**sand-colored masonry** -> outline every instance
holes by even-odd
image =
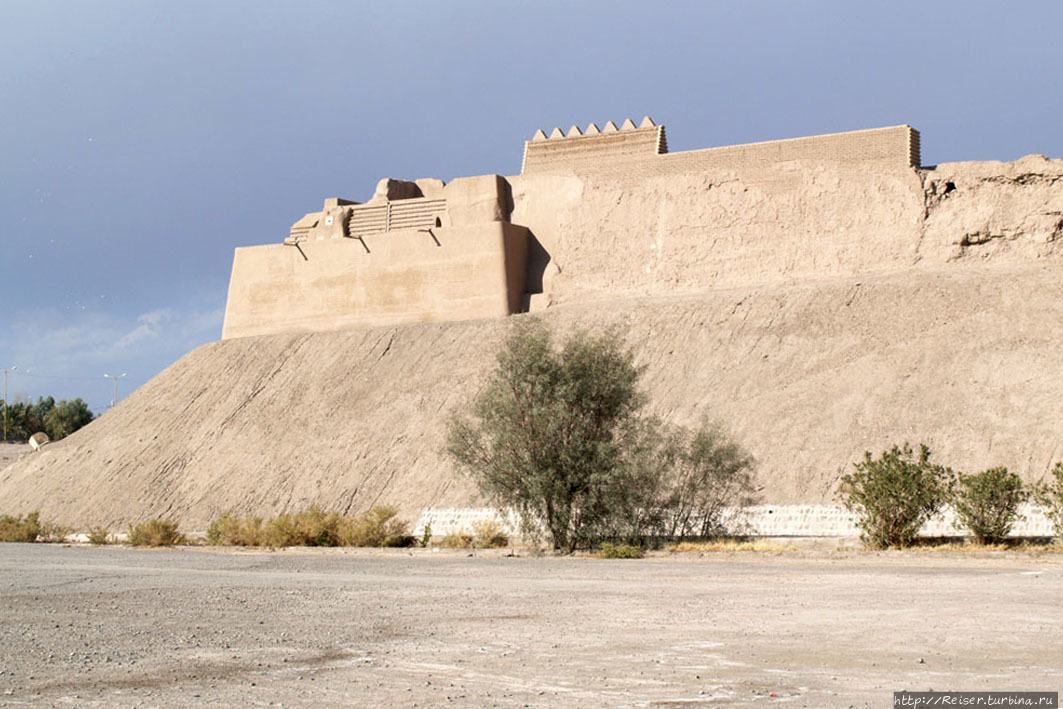
[[[919,134],[909,125],[668,154],[665,129],[646,117],[638,126],[633,121],[538,134],[525,144],[521,175],[462,178],[445,185],[439,180],[382,180],[366,205],[335,197],[294,223],[285,244],[237,249],[223,337],[496,317],[574,300],[644,294],[688,293],[712,288],[844,275],[911,264],[919,245],[926,200],[919,171]],[[483,226],[492,225],[494,237],[486,239]]]

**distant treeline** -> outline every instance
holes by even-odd
[[[36,403],[9,402],[6,408],[6,436],[8,441],[27,441],[33,434],[43,431],[53,441],[64,438],[93,420],[95,415],[81,398],[56,402],[53,397],[39,397]],[[0,411],[0,424],[3,420],[3,413]],[[4,402],[0,398],[0,407]]]

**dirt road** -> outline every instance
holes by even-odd
[[[321,707],[328,706],[692,706],[887,707],[895,690],[1062,690],[1063,681],[1063,554],[956,556],[943,553],[749,553],[612,561],[584,558],[509,558],[493,553],[305,550],[272,552],[102,549],[0,543],[0,706],[249,706]]]

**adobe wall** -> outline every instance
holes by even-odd
[[[449,320],[503,317],[519,310],[526,266],[526,228],[507,223],[489,222],[475,225],[435,228],[431,231],[403,230],[363,238],[366,246],[354,239],[308,241],[296,246],[278,244],[236,249],[222,339],[288,332],[314,332]]]
[[[920,168],[920,134],[908,125],[668,154],[664,129],[647,118],[638,126],[631,122],[538,134],[525,144],[521,175],[504,178],[493,175],[452,180],[384,181],[366,205],[335,198],[293,224],[288,243],[302,246],[338,239],[342,245],[323,247],[316,264],[274,247],[237,251],[224,337],[484,317],[540,309],[555,304],[649,295],[682,295],[729,288],[784,284],[898,271],[918,265],[942,265],[958,259],[1022,260],[1061,257],[1062,163],[1035,156],[1011,163],[966,163]],[[447,252],[425,251],[424,229],[505,223],[527,228],[527,250],[516,256],[498,246],[490,257],[477,242],[462,247],[459,232],[452,232]],[[362,237],[380,244],[370,259],[363,259]],[[492,275],[503,260],[509,276],[503,284]],[[385,244],[386,238],[405,230],[412,234]],[[452,283],[445,292],[423,283]],[[513,264],[526,258],[527,270],[520,274]],[[506,300],[508,311],[484,304]],[[479,272],[482,257],[495,264]]]
[[[626,130],[640,149],[620,152],[601,135],[546,138],[540,134],[526,145],[524,173],[510,178],[514,205],[512,220],[530,227],[531,243],[528,289],[542,292],[530,299],[534,309],[552,304],[629,296],[695,293],[714,289],[780,284],[889,272],[920,266],[941,266],[959,260],[988,260],[999,264],[1063,258],[1063,161],[1033,155],[1014,162],[957,163],[921,168],[919,134],[907,125],[887,128],[676,153],[661,152],[647,137],[661,127]]]
[[[528,226],[533,239],[529,288],[540,287],[549,303],[634,295],[679,294],[731,287],[791,282],[902,268],[917,262],[925,212],[923,184],[918,170],[896,162],[795,160],[734,169],[704,167],[713,150],[657,157],[637,169],[632,166],[590,174],[541,174],[510,177],[514,203],[512,221]]]
[[[886,169],[920,167],[921,154],[919,132],[907,125],[704,149],[669,154],[663,126],[657,126],[647,117],[638,129],[629,119],[625,124],[628,128],[606,133],[579,134],[575,125],[565,137],[556,128],[553,137],[548,138],[540,132],[526,143],[521,175],[564,174],[591,175],[631,178],[692,172],[723,170],[732,171],[758,170],[793,161],[845,164],[874,164]]]
[[[501,317],[521,311],[527,267],[527,228],[509,223],[509,184],[497,174],[456,179],[447,186],[438,180],[421,180],[416,183],[389,179],[380,180],[376,194],[365,204],[338,198],[326,199],[322,210],[305,215],[294,224],[285,243],[239,248],[235,252],[222,338],[297,332],[314,332],[414,323]]]

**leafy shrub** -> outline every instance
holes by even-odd
[[[1020,478],[1003,467],[989,468],[975,475],[960,475],[954,496],[953,505],[960,520],[980,544],[999,544],[1005,541],[1013,524],[1018,517],[1018,506],[1027,499],[1028,494],[1024,489]]]
[[[615,544],[608,542],[603,542],[600,546],[599,554],[600,558],[607,559],[626,559],[643,558],[643,552],[640,546],[624,544]]]
[[[185,536],[179,532],[178,525],[174,520],[153,519],[139,524],[129,526],[127,540],[130,545],[155,547],[182,544],[186,542]]]
[[[509,537],[504,531],[502,525],[496,520],[490,519],[474,521],[471,527],[475,538],[474,545],[478,548],[500,548],[509,545]]]
[[[1053,524],[1057,538],[1063,541],[1063,462],[1057,462],[1051,472],[1051,479],[1047,482],[1043,482],[1033,487],[1033,495],[1035,500],[1043,509],[1046,515]]]
[[[661,531],[663,536],[678,541],[691,537],[708,538],[723,536],[731,532],[725,515],[727,507],[744,507],[754,501],[754,487],[751,473],[754,462],[750,454],[732,439],[720,424],[703,421],[697,430],[674,427],[669,431],[665,450],[669,463],[666,468],[663,496],[659,503],[662,519]]]
[[[229,513],[225,513],[212,521],[207,530],[207,542],[212,545],[243,546],[262,546],[266,540],[266,530],[261,517],[249,516],[239,518]]]
[[[930,462],[930,451],[925,445],[921,446],[919,456],[915,457],[909,445],[905,443],[903,448],[893,447],[875,460],[868,451],[863,461],[854,464],[855,472],[843,477],[843,501],[847,509],[857,515],[862,541],[871,548],[906,547],[912,544],[922,526],[949,498],[953,477],[952,470]]]
[[[87,537],[88,537],[88,542],[93,545],[106,545],[112,543],[113,539],[109,529],[103,526],[97,526],[89,529]]]
[[[440,543],[440,546],[447,548],[463,549],[472,548],[474,541],[474,535],[465,530],[449,530]]]
[[[41,523],[39,532],[38,541],[48,543],[61,543],[66,541],[66,539],[73,531],[72,527],[55,523]]]
[[[420,543],[420,547],[424,548],[428,547],[432,537],[432,531],[431,522],[425,523],[425,525]]]
[[[28,514],[24,517],[7,515],[0,516],[0,542],[35,542],[40,532],[39,513],[35,511]]]

